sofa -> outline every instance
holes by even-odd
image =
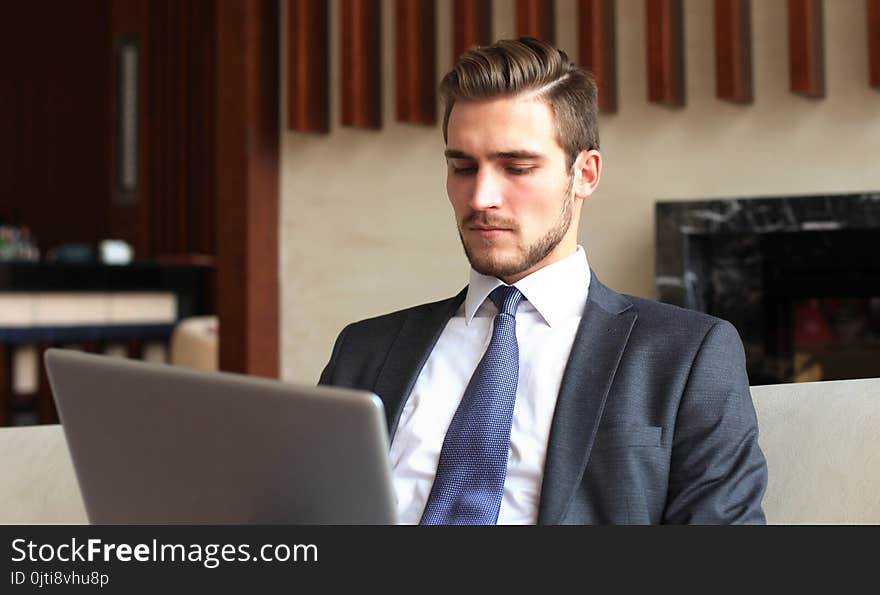
[[[763,502],[769,524],[880,524],[880,378],[870,379],[803,383],[751,387],[759,422],[760,442],[768,461],[770,483]],[[88,522],[61,427],[57,425],[0,428],[0,523],[31,524],[74,524]]]

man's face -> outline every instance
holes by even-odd
[[[453,208],[465,253],[475,271],[512,283],[547,265],[575,252],[577,225],[571,226],[572,218],[580,213],[580,201],[575,204],[571,175],[567,167],[565,153],[557,141],[553,111],[545,102],[524,97],[455,103],[449,118],[447,148],[447,193]]]

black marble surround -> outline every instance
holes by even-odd
[[[745,345],[751,384],[762,384],[793,381],[795,306],[807,299],[833,298],[870,300],[876,310],[880,301],[880,192],[857,194],[720,199],[704,201],[666,201],[656,203],[656,287],[659,300],[708,313],[727,319],[737,327]],[[866,364],[861,376],[880,376],[880,359]],[[876,319],[866,321],[867,333],[878,332]]]

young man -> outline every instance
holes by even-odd
[[[598,186],[601,172],[594,81],[562,52],[535,39],[522,38],[468,51],[442,81],[448,194],[471,270],[469,285],[455,297],[348,325],[338,338],[320,383],[372,390],[383,399],[392,438],[391,457],[401,519],[410,524],[764,523],[761,503],[767,479],[740,338],[731,324],[710,316],[615,292],[598,282],[576,237],[583,202]]]

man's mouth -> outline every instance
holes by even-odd
[[[470,227],[471,231],[483,237],[494,237],[512,231],[510,228],[499,227],[495,226],[475,225]]]

